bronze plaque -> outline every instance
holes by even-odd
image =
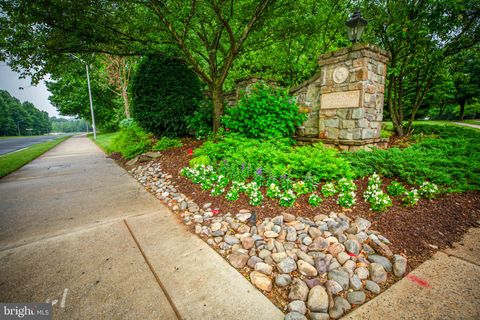
[[[361,102],[361,90],[355,90],[353,91],[346,91],[342,92],[326,93],[321,95],[321,109],[329,109],[350,108],[355,108],[362,107]]]

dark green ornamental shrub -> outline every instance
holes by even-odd
[[[290,97],[286,91],[278,88],[272,88],[262,82],[259,82],[251,87],[249,92],[243,95],[234,107],[226,108],[222,121],[225,127],[246,137],[253,138],[289,138],[293,135],[297,128],[303,124],[307,117],[304,113],[300,113],[298,107],[295,103],[294,98]]]
[[[188,116],[192,116],[197,109],[202,97],[201,84],[197,77],[181,60],[157,55],[150,55],[143,59],[140,63],[137,70],[132,79],[131,85],[132,95],[132,115],[139,125],[147,131],[152,133],[157,136],[166,136],[173,137],[182,136],[188,133],[186,120]]]

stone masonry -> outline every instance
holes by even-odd
[[[371,146],[382,147],[385,141],[380,138],[381,128],[383,117],[384,89],[386,74],[386,65],[389,59],[389,53],[375,46],[367,44],[356,44],[348,48],[345,48],[320,56],[319,61],[321,71],[309,80],[298,87],[291,90],[292,94],[297,97],[297,102],[302,109],[308,113],[308,119],[297,133],[297,139],[304,143],[321,141],[327,144],[332,144],[344,150],[354,150]]]

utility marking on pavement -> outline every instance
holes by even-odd
[[[180,314],[177,308],[166,289],[160,279],[158,275],[151,264],[137,239],[133,233],[126,219],[123,220],[123,221],[142,255],[150,270],[153,274],[158,284],[165,295],[177,317],[177,319],[181,320],[183,319]]]
[[[63,294],[61,301],[61,305],[60,303],[61,308],[64,308],[65,307],[66,297],[68,292],[68,288],[65,288]]]
[[[423,287],[429,288],[433,288],[432,287],[427,281],[416,276],[412,274],[409,274],[405,277],[409,280]]]

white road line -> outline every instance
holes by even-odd
[[[68,288],[65,288],[64,291],[61,302],[60,306],[62,307],[60,308],[64,308],[65,307],[66,297],[68,292]]]

